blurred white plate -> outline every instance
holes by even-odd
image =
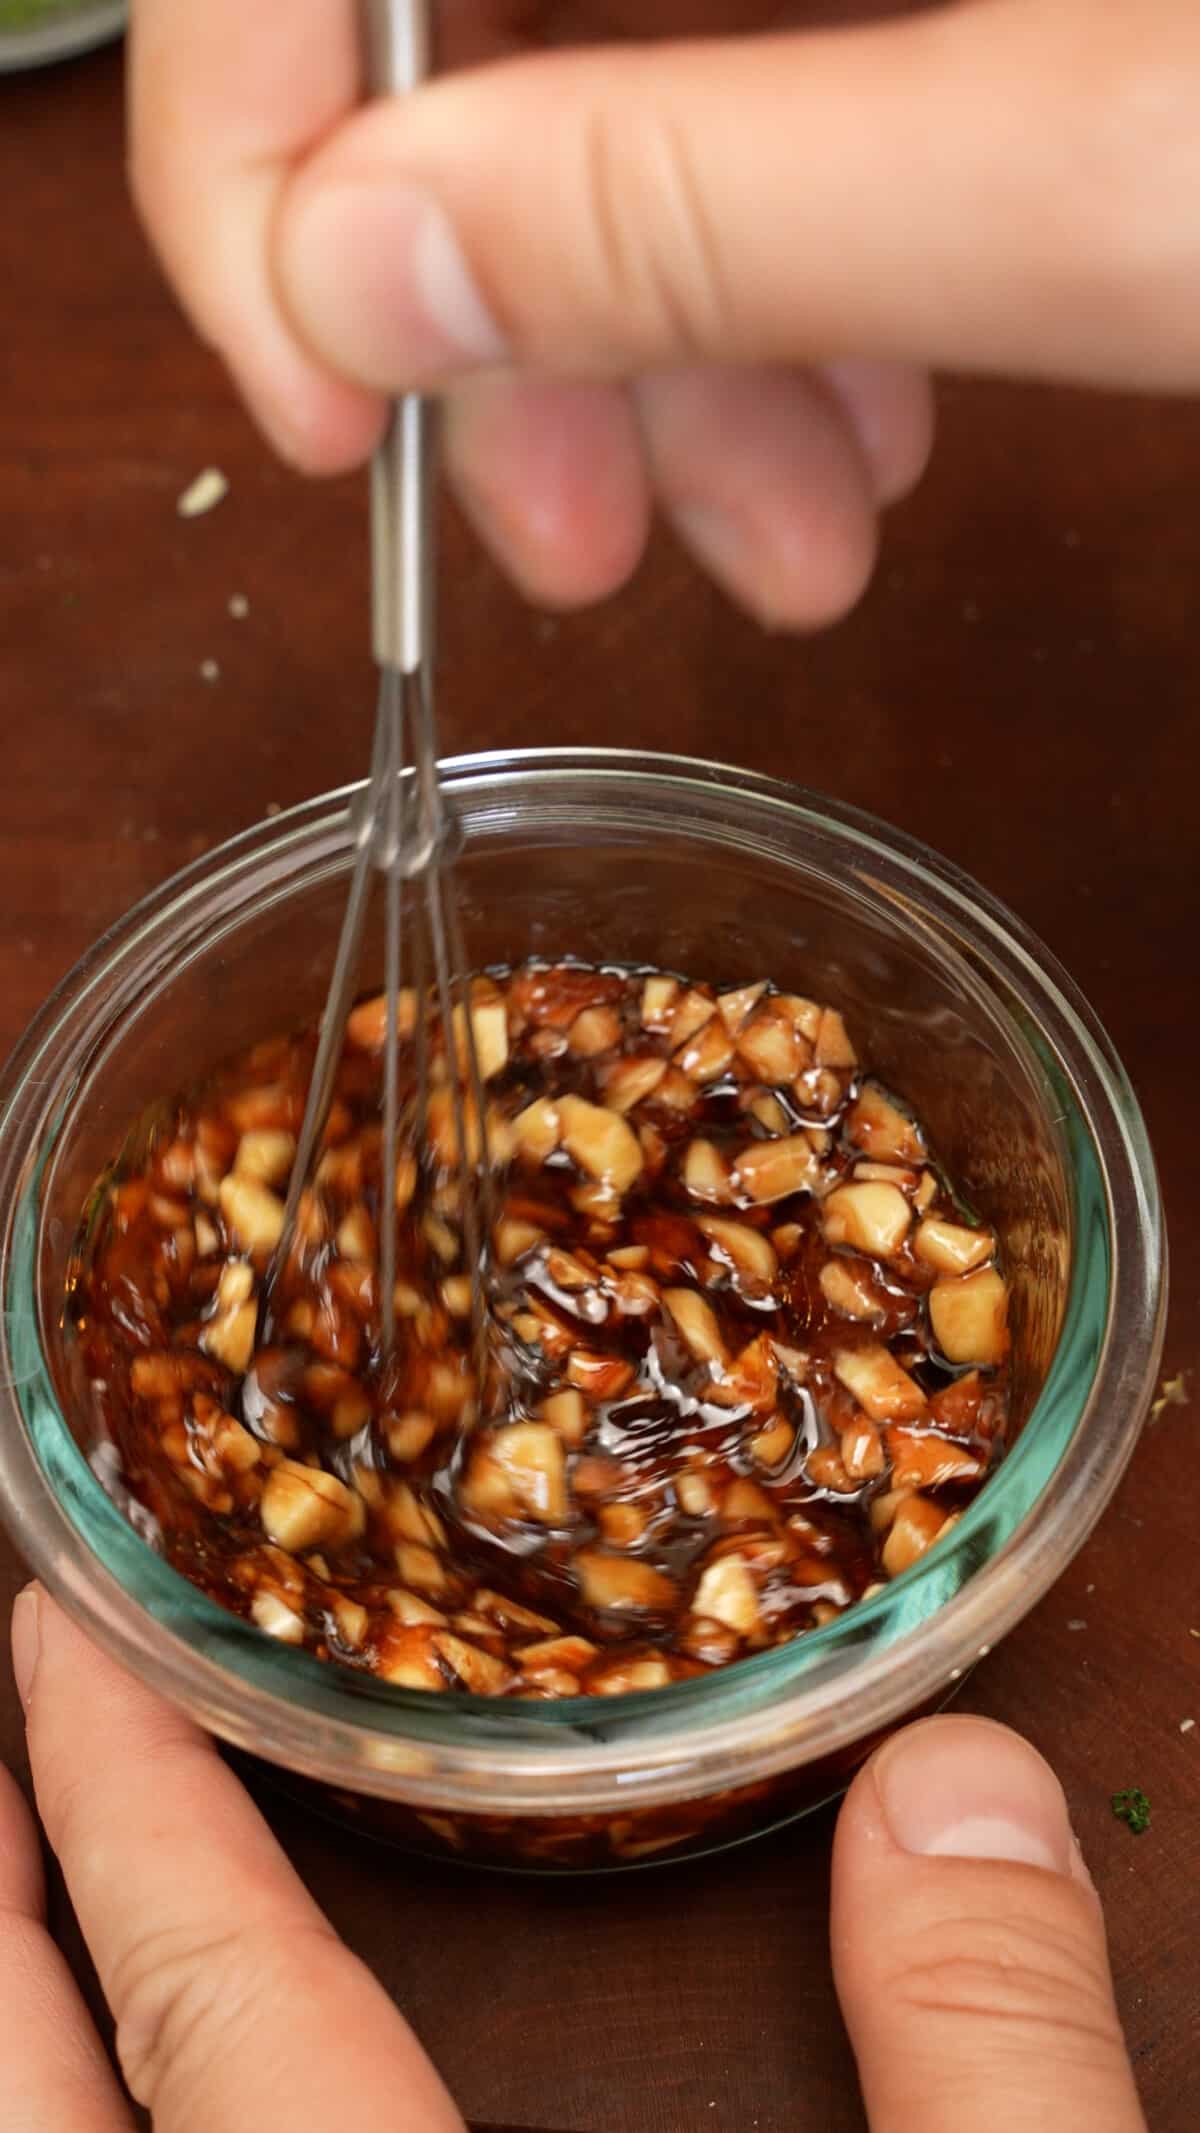
[[[119,35],[125,27],[127,11],[126,0],[94,0],[94,4],[68,8],[40,24],[13,28],[6,27],[3,0],[0,0],[0,72],[40,66],[87,51]]]

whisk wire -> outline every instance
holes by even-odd
[[[454,977],[466,966],[451,944],[446,907],[452,895],[452,871],[435,862],[424,873],[424,891],[458,1157],[459,1208],[464,1254],[471,1287],[473,1328],[477,1366],[482,1370],[486,1331],[482,1305],[483,1253],[479,1197],[488,1176],[485,1109],[472,1014],[469,979]],[[445,835],[444,811],[439,787],[431,703],[423,693],[418,708],[417,775],[423,787],[430,821],[440,845]],[[478,1162],[479,1187],[474,1174]]]
[[[268,1270],[265,1292],[268,1296],[293,1244],[302,1200],[330,1110],[344,1039],[345,1025],[355,995],[362,940],[373,877],[375,857],[374,811],[371,802],[385,772],[387,748],[386,679],[381,687],[366,804],[359,821],[355,859],[303,1117],[288,1186],[281,1235]]]
[[[387,722],[387,787],[385,817],[385,1014],[383,1128],[380,1187],[380,1298],[382,1350],[386,1356],[392,1352],[395,1336],[397,1162],[399,1142],[399,1056],[403,912],[403,881],[400,862],[403,840],[403,776],[405,749],[405,691],[403,677],[391,668],[385,671],[381,685],[381,715]]]
[[[487,1108],[471,1009],[471,980],[464,976],[459,981],[463,995],[464,1046],[468,1095],[478,1124],[478,1207],[482,1219],[481,1260],[485,1258],[494,1229],[495,1217],[492,1183],[493,1177]],[[442,874],[441,886],[451,970],[464,974],[468,968],[464,952],[456,869],[449,865]]]
[[[392,1355],[396,1336],[398,1174],[404,1118],[401,1097],[401,1041],[406,1021],[403,978],[406,949],[411,963],[413,1076],[410,1125],[416,1164],[428,1162],[427,1133],[431,1063],[428,1012],[432,1003],[440,1022],[458,1165],[458,1207],[464,1263],[471,1285],[475,1361],[482,1371],[487,1346],[482,1284],[493,1219],[487,1112],[477,1046],[454,871],[447,856],[449,828],[439,777],[432,700],[424,668],[409,675],[389,666],[382,673],[368,786],[359,820],[351,883],[286,1199],[281,1236],[268,1271],[265,1294],[268,1298],[294,1246],[304,1195],[312,1180],[334,1093],[349,1012],[355,997],[372,882],[382,873],[384,902],[384,1013],[382,1126],[379,1210],[380,1329],[382,1358]],[[411,881],[419,899],[410,921],[405,923],[405,894]],[[433,967],[433,1001],[430,996],[426,926]]]

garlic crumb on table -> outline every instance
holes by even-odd
[[[219,468],[211,466],[204,469],[179,495],[176,506],[178,515],[183,519],[188,520],[207,515],[225,500],[230,486],[228,479]]]

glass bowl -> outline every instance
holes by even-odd
[[[38,67],[80,55],[121,35],[126,27],[127,0],[0,0],[0,73]]]
[[[83,1202],[141,1112],[241,1048],[320,1012],[350,865],[355,791],[323,797],[237,837],[146,899],[94,947],[42,1010],[0,1080],[1,1506],[14,1540],[47,1586],[96,1640],[226,1743],[264,1760],[363,1826],[453,1856],[560,1870],[635,1864],[711,1847],[827,1799],[887,1729],[944,1699],[972,1665],[1033,1606],[1084,1541],[1129,1459],[1155,1382],[1165,1297],[1164,1243],[1155,1174],[1137,1104],[1109,1042],[1067,977],[1020,923],[967,878],[897,833],[821,797],[719,766],[616,752],[549,751],[458,759],[444,768],[461,836],[461,895],[468,959],[477,966],[539,955],[668,966],[725,987],[763,976],[837,1004],[871,1066],[912,1102],[975,1209],[1001,1233],[1011,1285],[1017,1442],[951,1535],[896,1582],[828,1626],[706,1677],[627,1697],[518,1703],[403,1691],[279,1645],[202,1596],[155,1554],[107,1492],[103,1451],[95,1451],[63,1304],[69,1256]]]

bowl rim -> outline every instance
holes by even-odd
[[[1056,1077],[1075,1188],[1075,1262],[1059,1351],[1020,1442],[947,1540],[903,1577],[825,1628],[698,1681],[622,1697],[527,1705],[398,1690],[277,1645],[200,1594],[133,1533],[83,1457],[55,1402],[31,1304],[38,1184],[56,1122],[41,1074],[72,1022],[84,1025],[113,970],[135,962],[151,937],[196,921],[197,908],[264,866],[277,882],[348,852],[357,782],[246,829],[150,892],[89,949],[41,1008],[0,1074],[0,1288],[5,1306],[0,1324],[0,1511],[36,1572],[98,1641],[230,1743],[342,1788],[465,1811],[495,1809],[538,1814],[607,1811],[709,1793],[845,1750],[941,1694],[1034,1605],[1092,1529],[1131,1455],[1156,1377],[1165,1306],[1165,1244],[1155,1170],[1137,1103],[1109,1040],[1072,981],[1024,924],[959,868],[864,812],[776,779],[702,760],[632,751],[558,748],[469,754],[442,764],[452,802],[495,791],[500,828],[535,792],[583,778],[614,794],[656,796],[675,824],[686,793],[693,828],[713,830],[732,805],[753,815],[756,837],[771,824],[822,836],[853,853],[876,900],[934,925],[941,955],[982,955],[1029,1010],[1042,1066]],[[1033,1471],[1050,1409],[1068,1432],[1047,1473]],[[1007,1517],[1000,1547],[992,1548],[1003,1491]]]
[[[123,35],[129,14],[126,0],[84,0],[75,0],[75,4],[42,22],[8,30],[0,29],[0,73],[30,70],[84,55]]]

